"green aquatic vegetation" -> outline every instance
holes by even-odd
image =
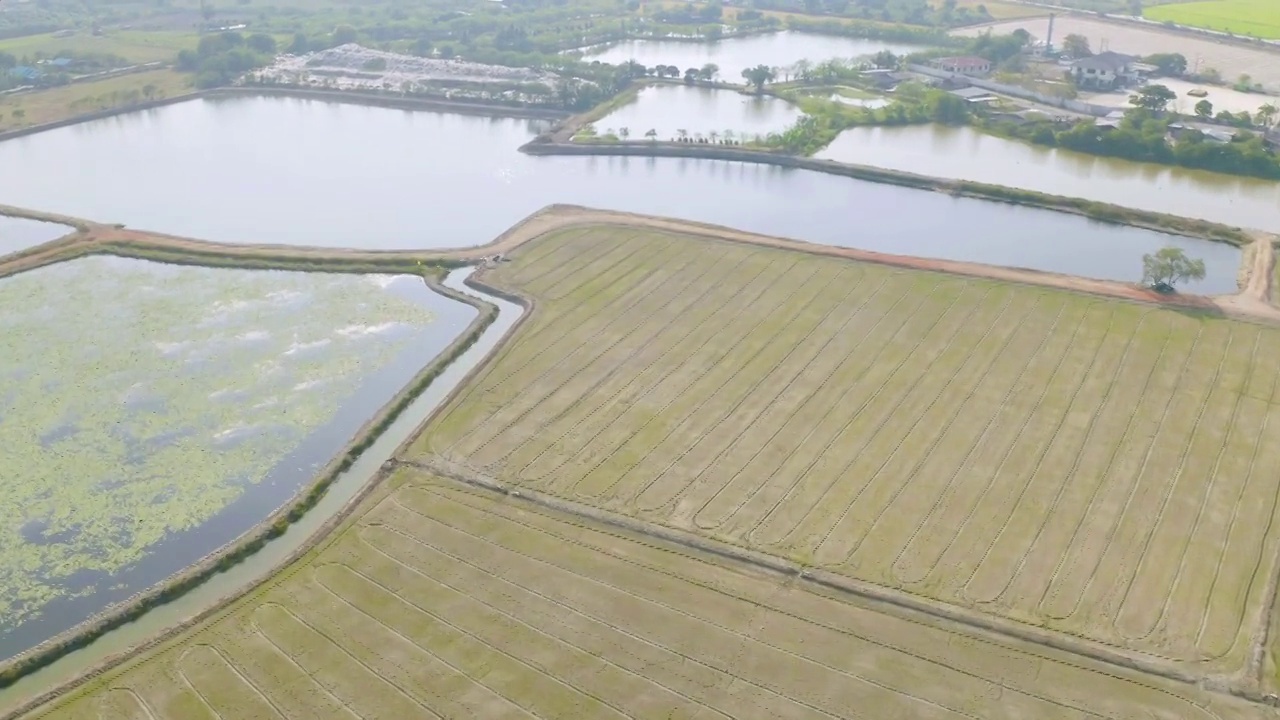
[[[113,576],[148,556],[168,536],[202,526],[270,475],[288,457],[290,470],[308,478],[331,457],[296,452],[303,441],[335,420],[354,396],[406,351],[420,346],[434,313],[411,294],[422,292],[418,279],[194,268],[102,257],[82,259],[0,280],[0,512],[8,521],[0,530],[0,627],[13,627],[36,617],[47,602],[112,588]]]

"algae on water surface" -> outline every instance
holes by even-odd
[[[114,601],[144,588],[121,583],[138,564],[175,550],[182,562],[161,569],[160,577],[211,551],[267,515],[325,464],[377,407],[384,403],[474,316],[474,309],[431,293],[418,278],[354,276],[176,267],[118,258],[88,258],[0,280],[0,510],[8,521],[0,532],[0,647],[11,653],[3,639],[13,629],[40,619],[50,603],[94,596]],[[183,536],[181,549],[164,543]],[[154,567],[144,581],[158,581]]]

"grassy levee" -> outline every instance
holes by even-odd
[[[1112,224],[1132,226],[1196,237],[1242,246],[1249,242],[1248,234],[1240,228],[1162,213],[1127,208],[1122,206],[995,185],[926,176],[908,172],[792,155],[748,148],[671,142],[601,142],[583,143],[554,141],[544,136],[521,147],[521,151],[533,155],[571,155],[673,157],[743,162],[814,171],[874,182],[1065,212]]]
[[[514,491],[532,491],[784,559],[810,569],[815,580],[864,582],[952,612],[1011,622],[1094,656],[1188,681],[1209,677],[1251,697],[1260,697],[1245,669],[1265,614],[1267,583],[1280,553],[1280,483],[1266,471],[1280,461],[1280,373],[1266,361],[1280,351],[1280,329],[1186,307],[1169,307],[626,227],[563,230],[512,251],[513,262],[483,273],[483,282],[532,299],[534,309],[514,338],[403,457],[411,462],[445,463]]]
[[[1112,668],[1037,646],[978,635],[915,613],[859,602],[796,586],[787,575],[753,569],[719,557],[403,467],[391,473],[326,540],[248,596],[23,717],[49,720],[112,717],[174,718],[227,717],[741,718],[862,717],[870,707],[875,717],[950,718],[1138,716],[1235,720],[1261,717],[1257,707],[1236,698]]]
[[[495,319],[498,311],[494,306],[440,284],[448,267],[462,265],[461,261],[425,264],[414,257],[390,257],[378,263],[290,256],[284,248],[279,256],[241,258],[231,257],[217,258],[204,253],[186,253],[164,245],[139,242],[97,243],[73,241],[40,258],[39,263],[14,268],[15,273],[91,255],[106,254],[176,264],[234,268],[358,274],[375,273],[400,273],[421,276],[433,291],[477,308],[478,316],[456,339],[411,379],[409,383],[361,427],[309,484],[255,527],[164,582],[111,607],[87,621],[30,650],[0,664],[0,688],[6,687],[115,629],[138,618],[152,608],[167,603],[258,551],[268,542],[280,536],[322,498],[333,483],[453,361],[469,349]]]

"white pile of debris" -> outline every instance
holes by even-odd
[[[312,85],[327,84],[340,88],[394,88],[440,81],[505,84],[542,84],[554,88],[560,80],[554,73],[526,68],[516,68],[475,63],[462,60],[417,57],[375,50],[352,43],[299,56],[282,56],[271,66],[255,73],[260,80],[289,84]]]

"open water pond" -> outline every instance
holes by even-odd
[[[58,224],[4,216],[0,216],[0,257],[48,242],[69,234],[74,228]]]
[[[865,127],[846,130],[815,157],[949,178],[1005,185],[1223,223],[1229,225],[1280,232],[1280,183],[1146,163],[1139,163],[1045,147],[985,134],[971,127],[920,125],[903,127]]]
[[[0,530],[0,657],[9,657],[162,580],[247,531],[309,483],[361,426],[473,320],[475,308],[433,293],[419,277],[361,276],[191,268],[96,256],[0,279],[0,508],[7,523]]]
[[[742,83],[741,70],[762,64],[786,70],[802,59],[815,64],[833,59],[848,59],[869,56],[886,49],[900,55],[924,50],[926,46],[867,39],[847,38],[790,31],[727,38],[714,42],[699,42],[676,40],[630,40],[611,45],[592,48],[584,52],[584,59],[619,65],[633,59],[649,68],[658,64],[673,65],[681,69],[700,68],[709,62],[719,66],[719,77],[727,82]]]
[[[803,114],[798,107],[778,98],[703,87],[680,85],[660,85],[642,88],[634,101],[614,111],[594,124],[599,134],[627,127],[632,140],[642,140],[650,129],[655,130],[658,141],[676,139],[683,128],[689,136],[715,134],[727,137],[750,138],[784,130]]]
[[[0,166],[22,170],[0,175],[0,195],[10,203],[154,230],[227,242],[394,249],[468,246],[488,242],[528,215],[554,202],[683,218],[820,243],[910,255],[974,261],[1129,281],[1140,276],[1142,255],[1169,244],[1182,244],[1207,261],[1209,277],[1193,289],[1203,292],[1234,292],[1240,251],[1229,246],[1094,222],[1072,215],[755,164],[674,158],[532,157],[516,151],[544,126],[541,122],[390,109],[292,98],[241,97],[198,100],[53,130],[0,143]],[[1161,190],[1134,181],[1128,194],[1158,196]],[[85,167],[69,176],[58,168]]]

